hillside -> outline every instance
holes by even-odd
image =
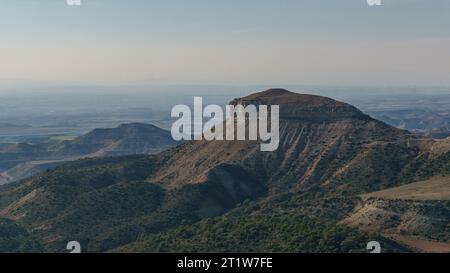
[[[120,251],[153,252],[205,251],[210,252],[351,252],[364,251],[368,241],[375,239],[382,242],[384,251],[398,251],[407,252],[416,250],[383,235],[382,229],[369,229],[344,221],[356,211],[361,201],[360,195],[403,185],[450,172],[450,154],[446,151],[437,151],[436,140],[422,139],[408,132],[391,127],[364,114],[353,106],[327,98],[293,93],[282,89],[272,89],[235,100],[231,103],[280,104],[280,148],[274,152],[260,152],[258,141],[192,141],[155,155],[79,160],[20,182],[0,187],[0,215],[27,229],[34,236],[38,238],[45,251],[64,251],[64,244],[69,240],[78,240],[90,252]],[[426,200],[423,208],[447,214],[449,203],[434,203]],[[450,235],[447,229],[437,228],[428,232],[427,237],[442,241]],[[423,213],[423,226],[434,225],[434,219]],[[408,208],[397,212],[400,217],[408,217]]]
[[[425,252],[450,252],[450,181],[449,177],[437,176],[430,179],[380,191],[361,195],[361,201],[349,217],[341,222],[349,226],[357,227],[363,230],[380,233],[384,236],[395,240],[409,246],[418,251]]]
[[[442,200],[450,200],[450,177],[444,176],[439,176],[423,181],[417,182],[372,193],[362,195],[363,200],[367,200],[373,198],[389,200],[409,200],[413,201]]]
[[[154,154],[179,144],[172,139],[170,132],[152,125],[136,123],[124,124],[116,128],[96,129],[86,134],[71,140],[65,140],[55,144],[49,143],[37,144],[23,143],[13,144],[5,146],[0,149],[0,185],[26,178],[64,163],[82,158],[95,157],[128,155],[139,154]]]
[[[152,125],[137,123],[123,124],[116,128],[100,129],[96,129],[88,133],[73,140],[65,141],[53,148],[53,154],[57,156],[64,156],[87,155],[91,154],[97,156],[110,156],[134,154],[153,154],[174,146],[176,143],[172,138],[170,132]]]
[[[0,253],[6,252],[10,253],[33,252],[39,252],[44,250],[40,246],[39,242],[33,239],[28,233],[25,229],[20,227],[12,221],[10,220],[0,218]]]
[[[390,180],[395,181],[401,169],[421,155],[421,146],[431,140],[421,140],[407,131],[399,130],[369,117],[350,105],[327,98],[293,93],[285,90],[273,89],[233,101],[232,103],[242,103],[251,102],[255,104],[280,105],[280,145],[277,151],[272,153],[260,152],[259,143],[255,141],[201,141],[188,143],[176,149],[158,155],[159,160],[166,164],[148,181],[170,187],[178,187],[187,183],[201,183],[207,181],[210,174],[214,173],[215,167],[221,164],[233,164],[257,178],[273,192],[285,192],[291,190],[297,190],[318,185],[335,187],[339,185],[354,188],[358,186],[358,190],[373,190],[381,187]],[[358,185],[345,181],[356,175],[369,178],[354,182]]]

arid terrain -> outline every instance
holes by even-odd
[[[9,238],[19,247],[30,246],[29,251],[62,251],[67,240],[79,240],[88,252],[261,252],[365,252],[366,243],[374,239],[381,241],[384,252],[445,251],[450,236],[449,227],[450,220],[447,177],[450,172],[450,155],[447,140],[435,140],[392,127],[369,116],[353,106],[329,98],[295,93],[280,89],[272,89],[233,100],[233,104],[253,104],[280,105],[280,148],[273,152],[260,152],[260,141],[191,141],[155,155],[146,155],[78,160],[24,180],[0,187],[0,209],[4,224],[17,231],[18,237]]]

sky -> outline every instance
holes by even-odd
[[[82,0],[82,6],[68,6],[65,0],[1,0],[0,5],[0,85],[40,84],[107,85],[187,84],[222,84],[227,85],[274,84],[369,85],[419,85],[450,86],[450,0],[383,0],[383,6],[369,6],[365,0]]]

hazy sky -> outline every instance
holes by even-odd
[[[290,84],[366,85],[450,85],[450,0],[384,0],[382,7],[370,7],[362,0],[83,0],[80,7],[68,7],[65,0],[0,0],[0,84],[46,83],[65,84],[106,84],[111,85],[134,84]]]

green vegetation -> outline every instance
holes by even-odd
[[[233,186],[238,195],[233,195],[220,181],[219,176],[204,184],[190,184],[176,189],[168,190],[146,181],[161,164],[151,156],[129,156],[125,157],[76,161],[21,182],[0,187],[0,209],[6,209],[19,199],[35,191],[35,195],[27,201],[8,209],[8,216],[16,217],[18,221],[2,220],[1,251],[47,251],[56,252],[65,251],[65,244],[72,240],[81,241],[84,251],[95,252],[113,251],[166,252],[263,252],[365,252],[366,243],[372,239],[383,240],[389,251],[406,250],[389,241],[339,224],[353,209],[358,201],[357,195],[361,189],[375,189],[387,187],[402,180],[395,174],[400,167],[391,166],[392,172],[384,165],[373,165],[364,171],[353,172],[329,185],[314,184],[299,191],[281,194],[271,194],[255,179],[239,167],[230,165],[217,166],[218,173],[225,172],[234,179],[242,178]],[[400,151],[386,149],[373,153],[373,164],[388,153],[392,160],[398,160]],[[438,207],[429,208],[438,213],[448,213],[448,204],[441,203]],[[239,185],[248,185],[253,191],[247,194]],[[379,175],[373,175],[378,170],[385,170]],[[216,209],[205,212],[204,207]],[[38,242],[29,238],[40,238]]]
[[[394,243],[380,237],[367,234],[338,224],[337,220],[342,214],[338,206],[348,207],[352,201],[345,198],[325,197],[316,200],[311,194],[286,194],[267,199],[252,201],[246,201],[224,215],[217,217],[205,219],[193,224],[184,225],[159,234],[149,235],[133,244],[114,250],[118,251],[157,252],[241,252],[245,253],[258,252],[367,252],[366,247],[368,241],[375,240],[382,241],[386,251],[407,251]],[[315,197],[319,197],[320,193],[316,193]]]
[[[0,187],[0,209],[2,217],[15,220],[4,220],[5,231],[0,236],[4,243],[3,251],[17,251],[24,249],[31,251],[64,252],[67,241],[80,241],[84,252],[126,251],[149,252],[366,252],[366,243],[372,240],[382,241],[385,251],[408,251],[400,246],[375,234],[369,234],[342,224],[342,220],[348,218],[360,201],[359,195],[384,189],[440,174],[450,174],[450,152],[432,158],[418,146],[410,145],[405,133],[364,117],[356,119],[328,123],[300,121],[283,121],[298,129],[288,133],[278,152],[263,154],[256,152],[251,145],[231,147],[209,146],[201,142],[193,142],[155,156],[134,156],[79,160],[16,183]],[[413,208],[415,215],[447,219],[449,203],[443,202],[416,206],[400,204],[387,208],[407,211]],[[433,229],[434,234],[417,234],[432,238],[449,236],[443,225]],[[424,225],[428,224],[426,217],[422,217]],[[196,157],[200,151],[201,158]]]
[[[4,218],[0,218],[0,253],[11,253],[34,252],[38,252],[43,250],[39,243],[30,236],[28,232],[24,229],[20,227],[12,221]]]
[[[206,184],[190,185],[168,191],[157,185],[145,181],[152,173],[157,166],[152,156],[129,156],[118,158],[106,158],[94,160],[81,160],[70,163],[27,180],[0,188],[0,209],[7,209],[7,216],[18,218],[17,223],[36,237],[40,238],[45,250],[53,252],[65,251],[65,243],[74,240],[81,242],[84,250],[93,252],[106,251],[135,241],[143,235],[158,233],[178,226],[197,222],[204,217],[219,215],[224,213],[246,199],[262,195],[265,191],[251,179],[234,184],[233,195],[221,182],[212,181]],[[238,176],[247,177],[243,170],[236,167],[224,165],[216,168]],[[247,193],[241,189],[241,185],[247,185],[253,192]],[[25,196],[32,196],[17,204]]]

